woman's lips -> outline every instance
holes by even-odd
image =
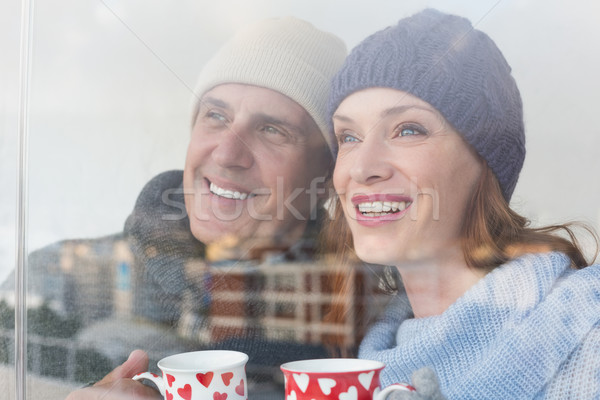
[[[407,196],[391,194],[372,194],[368,195],[356,195],[350,198],[355,210],[356,220],[359,224],[366,226],[377,226],[392,221],[397,220],[403,217],[412,204],[412,198]]]

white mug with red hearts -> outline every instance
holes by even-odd
[[[285,400],[383,400],[393,391],[416,391],[412,386],[400,383],[389,386],[381,391],[379,384],[379,374],[385,366],[382,362],[360,359],[315,359],[290,362],[280,366],[285,378]]]
[[[248,360],[248,356],[242,352],[223,350],[206,350],[173,355],[162,359],[158,362],[158,366],[162,373],[162,377],[149,372],[140,373],[134,376],[134,380],[148,379],[156,385],[164,399],[169,400],[247,400],[247,382],[245,370],[245,366]]]

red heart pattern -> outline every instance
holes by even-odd
[[[166,376],[167,382],[169,387],[172,387],[173,382],[175,381],[175,377],[169,374],[166,374]]]
[[[204,386],[207,388],[208,388],[213,378],[213,372],[209,372],[204,374],[202,373],[200,373],[196,374],[196,377],[199,382]]]
[[[186,384],[183,388],[178,389],[177,392],[182,399],[187,400],[191,400],[192,390],[191,386],[190,384]]]
[[[221,374],[222,379],[224,384],[229,387],[231,379],[233,378],[234,374],[230,372],[226,372],[228,373]]]
[[[232,385],[232,382],[235,377],[235,372],[225,372],[220,375],[224,385],[227,387],[232,387],[237,395],[244,397],[245,395],[245,379],[241,378],[238,385]],[[177,393],[182,400],[191,400],[193,391],[201,390],[201,394],[205,390],[200,387],[193,388],[194,383],[192,382],[177,389]],[[198,382],[207,389],[210,389],[210,385],[215,377],[215,372],[207,372],[205,373],[198,373],[195,375]],[[221,385],[217,382],[214,386],[217,386],[208,392],[213,394],[213,400],[227,400],[230,394],[236,396],[232,393],[227,392],[232,389],[226,389],[226,392],[222,392],[214,391]],[[169,388],[175,388],[174,382],[177,380],[174,375],[164,373],[164,377]],[[172,400],[176,397],[175,393],[169,392],[169,390],[165,390],[165,400]],[[184,381],[179,383],[179,385],[185,383],[185,378]]]
[[[223,393],[215,392],[213,396],[213,399],[216,400],[226,400],[228,396],[226,393]]]
[[[244,384],[244,380],[243,379],[239,382],[241,383],[237,386],[236,385],[235,391],[238,395],[243,396],[244,396],[245,392]]]
[[[286,400],[309,400],[313,399],[344,400],[370,400],[375,398],[375,392],[379,391],[379,370],[358,371],[355,373],[326,375],[327,374],[309,373],[298,374],[284,369],[284,375],[286,379],[285,390]]]

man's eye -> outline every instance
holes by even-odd
[[[264,132],[268,134],[277,135],[285,135],[283,132],[276,128],[272,126],[265,126],[263,129]]]
[[[288,143],[293,140],[293,136],[288,133],[287,131],[283,130],[271,125],[263,125],[258,131],[263,139],[269,143],[281,145]]]
[[[222,122],[226,122],[227,120],[225,116],[217,112],[213,111],[210,111],[206,113],[206,116],[211,119]]]

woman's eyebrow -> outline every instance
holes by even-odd
[[[388,117],[392,115],[396,115],[401,114],[411,109],[416,109],[425,111],[433,113],[433,112],[430,108],[423,106],[410,104],[408,105],[404,105],[393,107],[388,108],[384,110],[380,113],[380,118],[384,118]],[[352,118],[348,116],[340,114],[333,114],[332,119],[338,120],[342,122],[355,122]]]
[[[338,120],[342,122],[353,122],[353,119],[347,116],[342,115],[338,114],[334,114],[332,117],[332,119]]]
[[[380,117],[383,118],[393,115],[401,114],[411,109],[415,109],[424,111],[432,113],[436,113],[428,107],[419,105],[411,104],[403,105],[389,108],[384,110],[380,113]]]

